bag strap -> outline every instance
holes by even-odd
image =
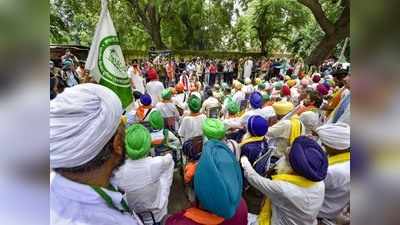
[[[152,110],[154,108],[150,108],[146,113],[144,117],[143,118],[143,122],[145,120]]]

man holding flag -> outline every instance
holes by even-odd
[[[87,60],[85,68],[89,70],[94,79],[100,84],[109,88],[115,92],[122,102],[123,108],[127,108],[132,101],[132,97],[130,84],[130,80],[128,76],[124,59],[118,38],[109,12],[107,6],[107,0],[102,0],[102,9],[99,21],[97,25],[95,34],[93,38],[92,43]]]

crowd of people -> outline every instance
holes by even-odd
[[[56,70],[50,63],[50,164],[51,168],[50,203],[51,224],[147,224],[190,225],[206,224],[241,225],[251,224],[270,225],[289,224],[298,225],[325,224],[349,224],[350,190],[350,97],[350,65],[330,58],[318,67],[306,69],[301,60],[273,59],[243,59],[213,60],[197,58],[190,60],[156,58],[152,60],[133,60],[127,70],[131,81],[133,101],[129,108],[123,109],[120,100],[113,91],[96,83],[82,65],[70,52],[62,60],[62,69]],[[185,195],[191,206],[174,213],[168,212],[171,187],[175,176],[182,176],[184,192],[177,194]]]

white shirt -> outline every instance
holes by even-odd
[[[132,216],[126,213],[123,214],[115,209],[109,207],[106,203],[104,199],[99,196],[90,186],[71,181],[56,173],[50,183],[50,224],[55,225],[108,225],[112,224],[121,225],[138,225],[142,224],[136,214]],[[115,206],[123,209],[120,203],[123,197],[121,193],[112,191],[102,188],[111,198]]]
[[[143,94],[145,93],[145,82],[144,78],[140,75],[140,70],[136,71],[139,73],[134,73],[134,70],[132,66],[128,68],[128,75],[131,79],[131,81],[135,88],[137,90]]]
[[[252,167],[248,160],[243,160],[242,166],[244,170],[244,174],[250,184],[260,191],[270,199],[272,204],[272,212],[271,225],[317,225],[317,216],[319,209],[320,209],[324,199],[324,189],[325,187],[324,182],[318,182],[311,187],[305,188],[283,181],[273,181],[267,178],[260,176]]]
[[[247,60],[244,65],[244,78],[250,78],[252,72],[253,62],[252,60]]]
[[[244,92],[240,90],[241,91],[238,91],[234,94],[232,98],[236,103],[240,105],[240,102],[243,100],[245,100],[245,94]]]
[[[129,207],[137,212],[151,211],[155,217],[156,222],[160,222],[163,216],[167,215],[168,197],[170,192],[170,188],[172,183],[174,163],[171,154],[164,155],[166,156],[151,157],[135,160],[127,159],[124,165],[119,168],[115,173],[113,180],[119,188],[126,192]],[[146,214],[143,218],[146,224],[152,218],[147,218]]]
[[[179,93],[181,94],[177,94],[176,96],[172,98],[172,100],[175,104],[175,105],[184,110],[188,109],[187,108],[187,106],[186,101],[187,101],[189,97],[184,93]]]
[[[172,102],[163,103],[165,102],[160,102],[158,103],[157,103],[156,107],[161,113],[163,118],[171,117],[175,117],[177,121],[179,117],[179,113],[174,103]]]
[[[245,85],[243,88],[243,91],[246,93],[251,93],[255,91],[255,89],[251,84],[247,84],[249,85]]]
[[[179,136],[183,138],[183,142],[184,142],[193,137],[199,136],[203,135],[202,126],[207,117],[203,114],[194,117],[192,116],[185,116],[182,120],[182,122],[178,131]]]
[[[155,80],[148,82],[146,86],[146,89],[149,95],[151,96],[152,100],[152,105],[155,106],[161,99],[161,94],[164,89],[164,88],[163,84],[159,81]]]
[[[241,123],[246,126],[247,126],[248,119],[252,116],[257,115],[262,117],[265,118],[263,113],[262,109],[251,109],[247,111],[246,111],[241,118]]]
[[[319,213],[318,217],[325,218],[333,220],[339,215],[346,205],[350,203],[350,161],[340,163],[329,166],[326,179],[324,180],[325,186],[325,199]]]
[[[223,120],[223,122],[225,126],[226,130],[228,130],[232,128],[234,128],[241,127],[242,125],[240,117],[231,117],[233,118],[228,118]]]

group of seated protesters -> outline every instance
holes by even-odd
[[[348,70],[339,69],[328,75],[315,74],[305,75],[301,73],[275,77],[267,81],[259,78],[233,81],[232,88],[227,85],[207,87],[202,90],[185,91],[183,84],[144,93],[133,91],[134,102],[124,111],[117,95],[107,87],[89,83],[68,87],[50,101],[50,163],[51,167],[50,206],[51,224],[117,224],[218,225],[247,225],[250,221],[248,206],[244,196],[249,186],[262,193],[262,202],[255,224],[266,225],[290,224],[294,225],[331,224],[349,224],[348,217],[350,201],[350,86]],[[171,188],[178,163],[182,164],[183,178],[188,193],[177,193],[188,196],[191,206],[176,213],[168,212]],[[196,151],[192,141],[201,136],[201,151]],[[157,82],[157,77],[149,79]]]

